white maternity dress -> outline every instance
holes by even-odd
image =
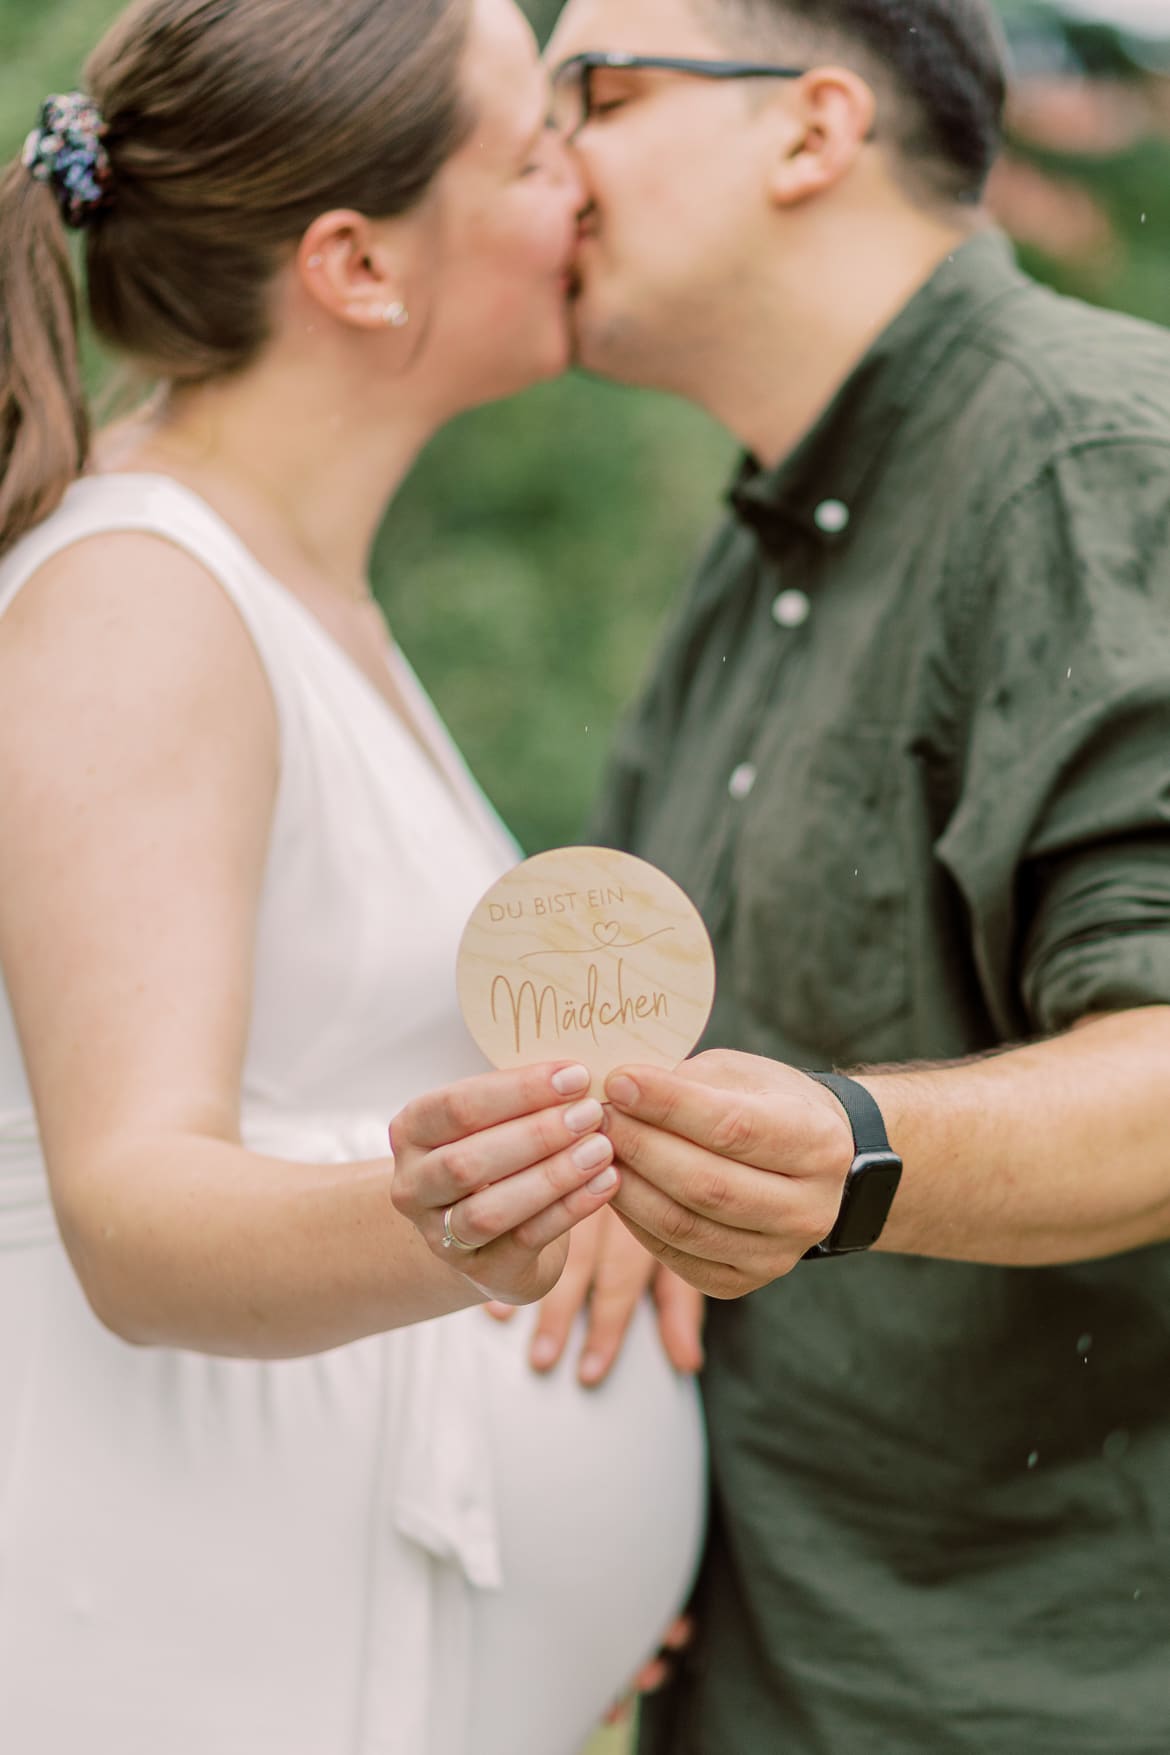
[[[98,1324],[83,1298],[57,1236],[13,1019],[0,987],[0,1749],[7,1755],[575,1755],[602,1711],[656,1644],[689,1586],[701,1531],[702,1439],[694,1389],[670,1372],[644,1310],[611,1383],[593,1394],[578,1389],[570,1366],[541,1381],[524,1362],[532,1315],[501,1329],[477,1309],[292,1363],[242,1362],[123,1344]],[[517,856],[404,660],[391,662],[433,761],[338,646],[199,498],[164,476],[115,476],[79,481],[59,510],[0,563],[0,614],[44,561],[76,541],[110,530],[155,532],[198,558],[232,600],[261,657],[277,703],[281,777],[259,917],[253,1014],[243,1084],[242,1137],[255,1150],[309,1163],[385,1156],[388,1120],[411,1096],[484,1068],[457,1014],[453,960],[471,905]]]

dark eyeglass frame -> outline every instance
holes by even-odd
[[[749,61],[700,59],[597,51],[584,51],[568,58],[553,71],[552,84],[554,92],[571,79],[579,83],[581,102],[581,119],[568,138],[572,137],[591,119],[592,112],[591,78],[597,71],[618,71],[643,70],[675,72],[699,78],[719,80],[768,78],[795,79],[804,77],[810,69]]]

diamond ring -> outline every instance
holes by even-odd
[[[447,1250],[454,1250],[461,1253],[478,1253],[478,1246],[467,1244],[457,1237],[452,1230],[451,1219],[454,1207],[450,1205],[443,1214],[443,1226],[442,1247]]]

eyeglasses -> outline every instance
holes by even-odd
[[[807,69],[745,61],[697,59],[597,51],[586,51],[570,57],[553,71],[551,122],[571,140],[600,109],[594,97],[594,77],[598,72],[642,70],[673,72],[705,79],[722,80],[755,79],[797,79],[805,76]]]

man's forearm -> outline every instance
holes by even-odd
[[[1002,1265],[1052,1265],[1106,1256],[1170,1240],[1170,1005],[1088,1020],[1065,1036],[957,1067],[865,1072],[859,1078],[882,1106],[892,1144],[906,1163],[902,1184],[880,1245],[882,1251]]]

